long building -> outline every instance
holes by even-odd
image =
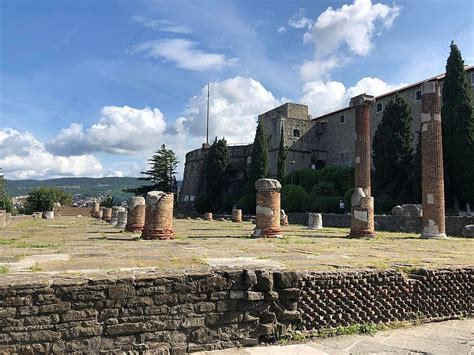
[[[319,169],[329,165],[353,165],[355,143],[355,109],[349,106],[313,119],[309,114],[307,105],[292,103],[286,103],[280,106],[259,115],[258,120],[263,126],[269,142],[270,170],[270,176],[274,178],[277,174],[278,151],[280,143],[281,129],[284,134],[284,143],[287,148],[286,167],[287,173],[307,168]],[[419,132],[421,121],[421,84],[426,81],[439,80],[442,89],[445,74],[441,74],[375,97],[377,98],[371,110],[371,134],[373,135],[381,121],[385,105],[397,94],[401,95],[410,106],[413,118],[412,129],[414,133]],[[204,146],[186,154],[183,183],[178,202],[178,209],[185,210],[194,210],[194,201],[202,190],[201,180],[203,173],[204,163],[208,148]],[[252,144],[246,145],[230,145],[231,167],[231,185],[238,185],[245,180],[248,167],[251,160]],[[468,81],[471,86],[471,91],[474,95],[474,65],[465,68]],[[416,135],[412,146],[416,146],[418,134]]]

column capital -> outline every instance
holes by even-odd
[[[422,95],[427,94],[433,93],[437,93],[439,86],[437,81],[426,81],[421,84],[421,91]]]
[[[364,93],[354,97],[350,99],[350,107],[353,107],[361,105],[366,103],[370,104],[374,102],[375,102],[375,97],[371,95],[368,95]]]

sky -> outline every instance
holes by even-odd
[[[7,179],[40,179],[77,176],[137,176],[146,169],[147,159],[163,144],[174,150],[179,161],[178,178],[182,177],[186,152],[199,148],[205,140],[207,83],[210,83],[210,137],[225,137],[229,144],[253,142],[257,115],[288,101],[307,104],[313,117],[347,106],[350,98],[361,93],[378,95],[404,85],[444,72],[451,39],[459,46],[466,65],[474,65],[474,6],[471,0],[350,1],[216,0],[165,1],[89,0],[0,0],[0,166]]]

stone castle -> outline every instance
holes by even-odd
[[[354,107],[349,106],[313,119],[309,114],[307,105],[292,103],[286,103],[280,106],[259,115],[258,120],[263,126],[269,142],[270,172],[270,177],[277,177],[277,162],[281,131],[283,129],[284,143],[287,148],[286,167],[287,173],[307,168],[318,169],[331,165],[341,165],[352,166],[354,162],[355,136],[355,111]],[[371,108],[371,136],[375,133],[378,125],[381,121],[385,105],[398,93],[409,103],[413,117],[412,129],[414,133],[420,132],[421,120],[421,85],[426,81],[439,81],[441,91],[445,74],[441,74],[375,97],[375,101]],[[203,147],[189,152],[186,155],[182,187],[178,202],[178,210],[193,210],[195,200],[199,194],[201,187],[201,180],[207,149],[204,144]],[[246,145],[229,145],[231,164],[231,184],[239,184],[245,180],[248,167],[251,160],[252,144]],[[465,70],[474,95],[474,66],[468,66]],[[419,134],[415,134],[416,140],[412,143],[415,148]]]

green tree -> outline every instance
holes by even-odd
[[[52,210],[54,202],[58,202],[62,205],[68,206],[72,204],[73,200],[71,194],[58,187],[51,187],[41,186],[30,190],[30,191],[26,200],[25,207],[25,211],[28,215],[34,212],[48,211]]]
[[[137,188],[125,189],[126,192],[130,192],[144,196],[150,191],[158,190],[159,191],[177,193],[176,168],[177,170],[178,161],[173,150],[169,149],[163,144],[160,149],[156,151],[152,157],[148,161],[150,167],[149,170],[140,173],[146,176],[137,179],[150,182],[151,184],[143,185]]]
[[[283,183],[286,175],[286,153],[287,155],[286,149],[284,143],[284,131],[282,126],[281,131],[281,133],[279,149],[278,156],[277,177],[278,180],[282,183]]]
[[[13,211],[14,210],[12,201],[10,197],[6,194],[2,195],[4,196],[0,196],[0,210],[4,210],[8,213],[12,213]]]
[[[265,135],[264,128],[260,122],[257,127],[256,133],[252,149],[251,163],[248,172],[250,188],[251,193],[255,191],[254,183],[259,179],[268,177],[269,173],[269,152],[267,139]]]
[[[411,145],[413,141],[414,136],[411,130],[412,117],[410,108],[408,104],[401,96],[397,94],[394,99],[390,100],[385,108],[381,122],[378,126],[373,139],[373,158],[375,170],[374,177],[374,184],[376,193],[386,195],[394,200],[398,200],[401,192],[407,189],[407,178],[412,170],[413,166],[413,153]]]
[[[102,207],[106,207],[110,208],[114,206],[115,205],[115,201],[112,195],[106,195],[100,202],[100,206]]]
[[[217,137],[214,142],[210,147],[205,162],[205,188],[206,196],[209,206],[210,212],[216,212],[220,210],[223,202],[224,192],[227,190],[228,174],[227,170],[230,164],[230,156],[226,141],[224,138],[217,140]]]
[[[441,110],[443,130],[443,145],[446,191],[447,199],[457,207],[459,200],[466,202],[474,202],[474,120],[471,91],[464,69],[464,62],[460,51],[455,43],[451,41],[450,50],[450,54],[447,60],[446,69],[446,75],[444,81],[442,93],[442,106]]]

